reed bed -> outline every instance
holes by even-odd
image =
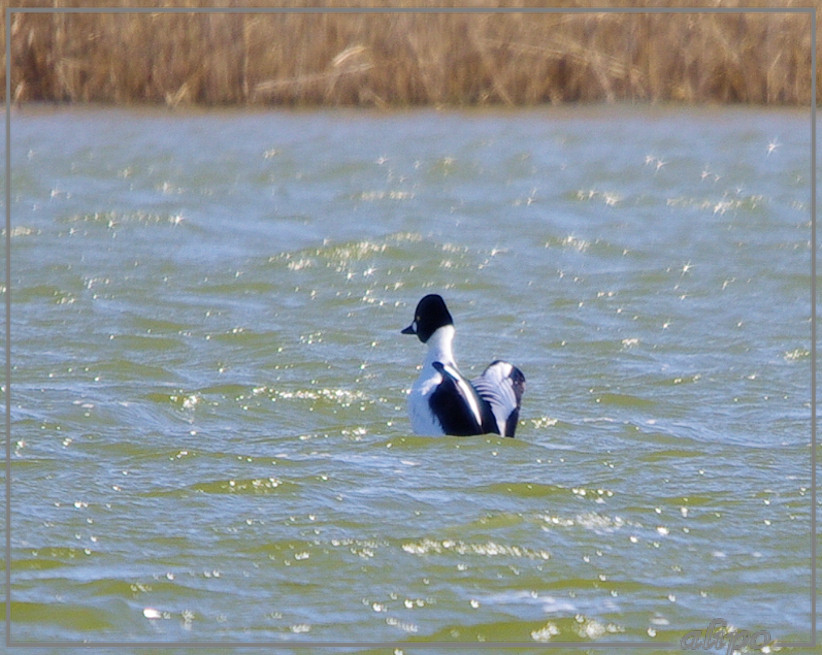
[[[811,102],[811,19],[808,13],[641,13],[303,13],[153,13],[149,14],[63,13],[61,8],[89,6],[81,0],[24,3],[55,10],[44,13],[13,13],[11,28],[11,93],[14,101],[232,105],[236,104],[398,106],[421,105],[527,105],[576,102],[702,102],[799,105]],[[351,7],[353,3],[294,1],[282,7]],[[505,3],[475,0],[461,6],[528,8],[529,2]],[[160,2],[144,6],[190,8],[211,6],[205,2]],[[569,0],[551,6],[570,8],[587,7],[585,2]],[[402,0],[391,7],[424,7],[427,3]],[[609,2],[608,7],[637,6],[637,2]],[[784,0],[783,7],[799,6],[799,0]],[[761,0],[744,6],[774,6]],[[447,7],[448,3],[428,1],[429,6]]]

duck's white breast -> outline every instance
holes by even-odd
[[[410,390],[407,401],[410,420],[413,432],[419,435],[434,436],[443,435],[444,432],[440,423],[431,410],[429,403],[430,396],[442,380],[442,376],[430,365],[426,365]]]

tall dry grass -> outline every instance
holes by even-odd
[[[777,14],[433,13],[280,13],[148,14],[60,13],[60,7],[89,5],[83,0],[27,1],[26,5],[56,9],[44,14],[13,13],[11,29],[11,93],[16,102],[32,101],[189,104],[369,105],[386,106],[430,104],[478,105],[616,101],[656,101],[808,104],[811,91],[811,27],[809,14]],[[330,1],[292,0],[291,6],[357,6],[344,0]],[[143,6],[202,7],[205,2],[163,0]],[[585,1],[564,0],[552,6],[584,7]],[[500,6],[490,0],[473,0],[471,7]],[[402,0],[391,6],[421,6],[426,3]],[[637,6],[636,2],[617,0],[607,6]],[[759,0],[745,5],[773,6],[773,2]],[[799,6],[799,0],[783,0],[783,6]],[[527,7],[527,0],[506,4]],[[429,5],[444,6],[448,3],[428,0]]]

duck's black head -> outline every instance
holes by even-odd
[[[426,343],[433,333],[442,326],[453,325],[453,320],[442,297],[436,294],[429,294],[422,298],[416,307],[414,319],[410,325],[401,331],[404,334],[416,334],[422,343]]]

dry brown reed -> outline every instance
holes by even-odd
[[[541,103],[622,101],[808,104],[811,91],[811,19],[808,13],[659,14],[591,13],[210,13],[152,14],[62,13],[61,8],[89,5],[81,0],[33,0],[24,6],[50,8],[48,13],[13,13],[11,28],[11,92],[14,101],[197,104],[356,105],[531,105]],[[207,6],[202,2],[161,0],[144,6],[193,8]],[[291,6],[356,7],[342,0],[321,3],[293,0]],[[552,3],[556,7],[584,7],[594,3],[570,0]],[[501,3],[475,0],[462,6],[497,8]],[[391,6],[425,6],[426,2],[400,1]],[[618,1],[605,6],[637,6],[637,2]],[[798,6],[799,0],[783,0],[783,7]],[[774,6],[762,0],[744,6]],[[527,0],[504,6],[527,7]],[[428,1],[429,5],[443,7],[448,3]]]

